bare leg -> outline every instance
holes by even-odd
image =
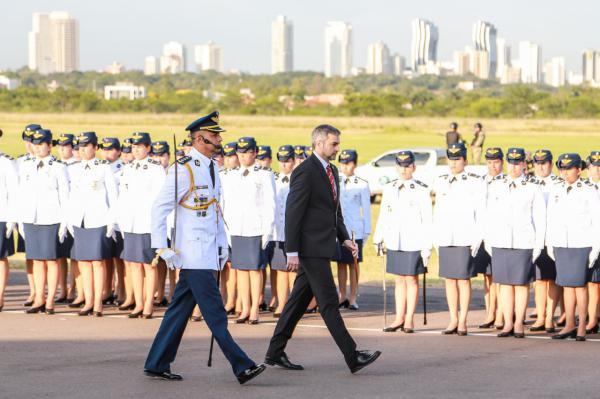
[[[587,315],[588,305],[588,292],[587,287],[576,287],[575,290],[577,306],[577,311],[580,321],[578,327],[577,335],[582,337],[586,335],[586,331],[585,320]]]
[[[168,300],[170,303],[173,297],[174,291],[176,284],[176,270],[170,270],[168,271],[169,285],[169,293]]]
[[[564,328],[559,333],[564,333],[572,331],[576,328],[575,322],[575,318],[576,298],[575,288],[571,287],[563,287],[563,300],[565,308],[566,319],[566,323]]]
[[[34,275],[33,260],[26,260],[26,267],[27,277],[29,289],[29,295],[27,301],[27,302],[31,302],[35,300],[35,293],[36,295],[35,284]]]
[[[536,321],[532,327],[538,327],[544,325],[546,320],[547,298],[547,294],[549,287],[549,280],[536,280],[534,288],[536,309],[537,317]]]
[[[396,318],[391,327],[396,327],[401,325],[405,323],[407,297],[406,276],[396,276],[395,281],[395,296]]]
[[[94,283],[92,266],[92,262],[86,261],[79,261],[78,265],[82,278],[82,282],[83,284],[82,289],[83,295],[85,299],[85,304],[82,311],[92,310],[94,306]]]
[[[565,322],[566,316],[566,312],[564,300],[563,293],[564,292],[563,287],[557,286],[558,292],[559,304],[561,311],[561,313],[557,323],[561,323]]]
[[[76,297],[72,303],[81,303],[85,301],[83,286],[83,278],[79,266],[79,262],[72,260],[71,263],[71,269],[73,282],[76,288]]]
[[[559,291],[558,287],[555,282],[550,280],[548,283],[547,300],[546,316],[545,325],[546,328],[554,328],[554,316],[558,303],[559,295]]]
[[[497,288],[495,284],[493,284],[492,275],[485,275],[486,284],[488,284],[489,294],[489,310],[486,322],[494,322],[497,309],[497,303],[498,299],[497,294]]]
[[[156,302],[159,303],[164,299],[166,290],[166,285],[167,269],[166,265],[164,261],[160,261],[156,268],[157,279],[156,294]]]
[[[67,298],[68,294],[68,262],[67,258],[58,258],[59,268],[59,274],[58,285],[60,290],[60,294],[59,298]]]
[[[261,303],[261,295],[263,283],[263,274],[262,270],[252,270],[249,272],[250,280],[251,304],[250,319],[254,320],[258,320],[259,316],[259,306]]]
[[[458,304],[459,300],[458,295],[458,284],[456,279],[446,279],[445,285],[446,289],[446,294],[447,302],[449,310],[450,320],[447,330],[452,330],[458,326]]]
[[[233,269],[230,262],[228,262],[225,267],[226,272],[227,270],[226,279],[226,286],[227,292],[226,303],[225,307],[228,311],[236,308],[237,286],[237,270]]]
[[[269,304],[269,308],[273,308],[277,305],[279,296],[278,295],[278,286],[277,281],[278,281],[277,277],[278,271],[273,269],[274,268],[270,268],[269,276],[270,280],[270,286],[271,298]]]
[[[464,280],[458,280],[458,285],[460,304],[460,312],[458,328],[461,331],[467,331],[467,320],[470,303],[471,295],[471,279],[466,279]]]
[[[135,307],[132,313],[138,313],[144,311],[144,275],[143,264],[139,263],[129,262],[129,269],[131,272],[131,277],[133,292],[135,303]]]
[[[9,263],[7,258],[3,258],[5,259],[0,259],[0,310],[4,305],[4,299],[5,289],[8,282],[9,274]]]
[[[274,312],[280,314],[283,310],[283,309],[288,297],[290,288],[289,281],[289,275],[288,277],[289,272],[285,271],[277,271],[276,277],[277,291],[278,298],[277,299],[277,307]]]
[[[500,292],[502,304],[502,309],[504,321],[504,327],[503,331],[506,332],[513,330],[514,326],[513,319],[514,315],[515,299],[515,290],[513,286],[509,285],[500,285]]]
[[[348,265],[343,263],[337,263],[338,271],[338,281],[339,301],[340,303],[345,301],[347,298],[347,291],[346,291],[348,272]]]
[[[115,269],[115,266],[111,258],[110,260],[104,261],[105,277],[103,284],[104,291],[101,295],[102,300],[106,300],[110,298],[113,294]]]
[[[46,307],[50,309],[54,309],[55,298],[57,290],[58,285],[59,273],[59,265],[57,260],[46,260],[47,269],[47,273],[48,295],[46,301]]]
[[[156,290],[157,276],[157,272],[155,267],[150,264],[144,264],[145,284],[145,300],[144,307],[143,311],[145,315],[152,315],[154,307],[153,305],[154,301],[154,294]]]
[[[113,258],[112,261],[115,267],[116,279],[116,290],[117,300],[122,302],[126,301],[125,278],[124,262],[118,258]]]
[[[135,303],[135,297],[133,285],[134,273],[135,275],[134,268],[139,266],[139,264],[133,264],[129,262],[124,261],[124,275],[125,297],[125,301],[122,306],[126,307],[131,305]],[[139,308],[141,312],[142,307],[140,303]]]
[[[515,298],[515,318],[514,331],[518,333],[524,332],[524,322],[526,315],[527,304],[529,296],[529,285],[523,286],[514,286]],[[540,317],[538,313],[538,318]]]
[[[600,284],[596,283],[591,283],[591,281],[588,285],[588,290],[589,294],[588,295],[589,299],[588,308],[589,319],[585,328],[589,329],[593,328],[598,322],[598,305]]]
[[[405,280],[407,295],[406,293],[407,302],[406,309],[405,328],[414,328],[414,315],[417,307],[419,291],[418,276],[406,276]]]
[[[250,280],[249,271],[245,270],[237,270],[238,294],[241,300],[241,311],[240,318],[246,318],[250,316],[251,308]]]
[[[102,300],[104,291],[110,291],[110,289],[105,289],[104,284],[106,283],[107,277],[106,278],[107,273],[105,261],[92,261],[93,273],[94,297],[93,307],[95,312],[102,312],[103,308]]]

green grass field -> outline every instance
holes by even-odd
[[[486,146],[498,146],[504,148],[519,146],[531,151],[541,148],[548,148],[556,155],[562,152],[578,152],[585,158],[590,151],[600,149],[600,120],[508,120],[482,120],[458,118],[342,118],[320,117],[277,117],[221,115],[221,125],[228,131],[223,134],[224,142],[234,141],[241,136],[254,136],[260,144],[268,144],[274,148],[283,144],[309,144],[311,131],[317,124],[328,123],[342,130],[342,148],[355,148],[359,154],[359,163],[364,163],[381,152],[396,148],[425,147],[445,147],[445,140],[443,135],[451,121],[459,122],[459,130],[468,143],[472,138],[472,127],[475,122],[481,122],[487,134]],[[22,153],[21,131],[28,123],[38,123],[56,133],[69,132],[95,131],[100,136],[115,136],[123,138],[136,131],[149,131],[154,140],[168,140],[170,144],[175,133],[179,142],[185,138],[184,127],[199,115],[163,114],[22,114],[0,113],[0,128],[5,132],[0,141],[0,151],[16,156]],[[382,274],[381,260],[376,257],[372,245],[368,243],[365,249],[365,261],[362,268],[361,281],[373,280],[380,281]],[[437,279],[437,259],[434,252],[430,266],[430,281]],[[375,203],[373,209],[373,222],[375,223],[379,208]]]

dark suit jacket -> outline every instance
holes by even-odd
[[[339,175],[336,167],[331,165],[336,187],[337,198],[334,202],[330,183],[324,168],[318,158],[313,154],[295,169],[291,174],[290,191],[287,198],[285,220],[285,246],[286,252],[298,252],[300,257],[327,258],[331,259],[336,254],[336,238],[341,242],[350,238],[345,226],[339,201]]]

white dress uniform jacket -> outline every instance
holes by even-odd
[[[386,249],[398,251],[415,251],[430,250],[432,246],[432,205],[429,186],[417,180],[410,179],[405,181],[396,180],[384,186],[380,211],[373,238],[375,244],[383,243]]]
[[[117,205],[118,195],[117,184],[114,175],[108,162],[95,159],[74,163],[68,168],[71,179],[71,187],[69,207],[69,224],[76,227],[95,228],[105,226],[111,226],[115,223],[114,211]]]
[[[14,160],[6,154],[0,153],[0,222],[17,222],[18,220],[17,210],[18,183],[18,178],[16,166]],[[4,232],[0,232],[0,234],[4,234]]]
[[[562,179],[554,174],[550,174],[550,175],[544,178],[538,177],[536,175],[535,179],[539,184],[540,190],[542,191],[544,198],[546,204],[548,204],[549,195],[554,186],[558,183],[562,181]]]
[[[69,196],[69,186],[66,167],[51,154],[41,159],[36,157],[30,161],[24,161],[21,165],[20,171],[19,208],[19,222],[46,225],[66,223],[67,219],[67,208]]]
[[[584,182],[580,179],[572,184],[563,181],[556,184],[550,193],[547,211],[547,230],[546,241],[548,246],[567,248],[581,248],[592,247],[596,250],[600,244],[600,198],[592,183]]]
[[[480,245],[483,238],[483,228],[485,204],[485,183],[478,175],[463,172],[457,175],[448,174],[442,175],[435,179],[433,186],[433,190],[435,194],[435,205],[433,211],[433,245],[438,246],[469,246]]]
[[[350,235],[354,232],[356,239],[366,240],[371,232],[371,226],[370,191],[368,182],[356,176],[347,177],[343,174],[339,174],[340,198],[340,202],[344,219],[344,223]]]
[[[488,188],[488,196],[486,214],[486,221],[490,227],[485,238],[486,244],[491,247],[514,249],[536,249],[540,250],[544,248],[546,225],[546,206],[543,195],[536,180],[527,179],[524,175],[514,180],[508,176],[493,181]]]
[[[141,160],[135,160],[125,166],[123,172],[119,185],[119,196],[116,216],[120,231],[125,233],[146,234],[151,233],[151,217],[152,205],[162,187],[165,180],[165,172],[163,167],[157,162],[147,157]]]
[[[217,166],[215,165],[215,184],[213,188],[209,170],[211,160],[193,148],[188,155],[177,161],[177,199],[175,199],[175,165],[169,168],[165,184],[160,191],[152,207],[152,231],[151,240],[153,248],[167,248],[167,225],[166,220],[175,208],[175,202],[177,202],[176,236],[174,245],[177,253],[173,259],[174,265],[179,268],[190,269],[201,269],[218,270],[219,264],[219,248],[227,252],[228,245],[224,222],[218,203],[221,193],[221,185]],[[206,209],[194,209],[203,204]]]
[[[253,237],[262,236],[263,245],[270,241],[274,225],[275,211],[275,185],[273,173],[258,166],[251,166],[247,168],[239,167],[228,171],[223,188],[222,207],[229,236]]]
[[[285,242],[285,217],[286,203],[290,188],[290,175],[286,175],[281,173],[275,173],[276,206],[274,228],[272,237],[272,241]]]

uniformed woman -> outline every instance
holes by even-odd
[[[307,157],[306,151],[306,147],[303,145],[295,145],[294,148],[295,165],[293,166],[295,167],[299,166]]]
[[[50,153],[52,140],[51,130],[39,129],[31,136],[35,155],[34,161],[23,165],[20,171],[20,222],[23,223],[22,234],[25,240],[26,258],[33,260],[33,268],[35,291],[35,301],[26,313],[38,313],[44,311],[48,314],[54,314],[54,303],[59,276],[58,255],[59,242],[63,242],[67,234],[67,205],[69,194],[68,178],[66,174],[65,165],[56,160]],[[48,295],[45,299],[45,287],[47,281],[48,287]]]
[[[467,318],[471,295],[471,278],[475,276],[474,259],[481,245],[483,234],[483,216],[485,205],[485,189],[484,182],[476,175],[465,172],[467,152],[463,143],[450,144],[447,150],[448,164],[451,172],[437,178],[434,183],[435,205],[433,213],[434,235],[434,244],[437,249],[439,257],[439,276],[446,279],[446,294],[450,315],[450,322],[446,330],[442,331],[443,335],[456,334],[463,336],[467,335]]]
[[[486,247],[492,258],[493,282],[500,284],[500,295],[504,317],[504,329],[498,336],[524,338],[524,321],[529,295],[529,285],[534,277],[534,263],[541,253],[544,246],[546,223],[546,207],[543,195],[536,181],[527,178],[524,173],[526,169],[525,152],[522,148],[510,148],[507,153],[507,176],[502,179],[494,180],[488,187],[486,218],[487,227],[485,241]]]
[[[599,313],[598,311],[600,295],[600,260],[597,260],[593,268],[588,285],[589,298],[588,313],[588,320],[586,328],[586,334],[599,333],[598,317]],[[600,151],[592,151],[588,159],[588,170],[589,182],[596,191],[596,192],[600,197]],[[600,237],[596,237],[596,246],[600,240]]]
[[[384,328],[384,332],[394,332],[400,329],[406,333],[412,333],[414,329],[414,316],[418,300],[419,287],[418,282],[418,276],[424,273],[431,253],[432,215],[432,208],[430,190],[426,184],[412,178],[416,168],[414,154],[410,151],[400,151],[396,157],[398,179],[388,184],[384,187],[380,211],[373,239],[373,243],[380,249],[386,248],[387,252],[386,271],[395,275],[395,296],[396,318],[390,326]]]
[[[284,248],[285,240],[285,210],[287,198],[289,191],[289,185],[291,173],[294,167],[294,153],[293,146],[289,145],[284,145],[279,147],[277,154],[277,158],[279,163],[279,173],[275,174],[276,209],[272,241],[269,243],[268,252],[268,260],[272,274],[275,270],[276,300],[276,307],[274,310],[274,318],[279,317],[287,300],[295,279],[296,273],[287,271],[287,259]]]
[[[72,258],[78,261],[78,266],[83,278],[83,288],[85,300],[85,305],[78,315],[83,316],[93,314],[98,317],[102,317],[104,287],[106,283],[106,261],[112,258],[112,245],[110,241],[115,234],[113,210],[115,210],[118,196],[116,181],[110,166],[107,161],[101,161],[95,157],[98,145],[98,140],[95,132],[85,132],[78,135],[78,142],[80,147],[81,161],[69,167],[71,179],[71,193],[69,205],[69,224],[73,230],[74,241]]]
[[[354,311],[359,309],[357,302],[358,287],[360,271],[359,266],[362,261],[363,246],[366,242],[371,231],[370,189],[366,181],[354,175],[357,164],[358,155],[355,150],[343,150],[339,155],[340,171],[340,203],[346,228],[358,245],[358,257],[355,261],[350,251],[338,243],[337,254],[334,260],[337,261],[338,269],[339,305]],[[350,296],[346,294],[346,288],[349,273],[350,280]]]
[[[558,168],[565,171],[564,181],[554,186],[548,201],[547,230],[547,239],[549,255],[556,261],[557,278],[556,283],[563,288],[563,298],[565,306],[566,324],[560,332],[551,338],[555,339],[576,338],[577,341],[585,341],[586,329],[586,320],[588,308],[588,295],[587,284],[589,280],[590,269],[594,266],[600,250],[600,199],[592,184],[581,180],[582,161],[579,155],[574,152],[560,155],[556,163]],[[576,325],[575,319],[576,307],[580,323]]]
[[[132,152],[132,139],[130,138],[125,138],[121,146],[121,159],[123,163],[124,164],[128,164],[132,162],[134,158]]]
[[[135,307],[129,317],[136,318],[141,316],[152,319],[154,295],[156,286],[156,268],[151,264],[155,254],[151,247],[151,211],[152,205],[165,179],[165,172],[163,167],[155,161],[149,158],[151,143],[150,134],[143,132],[135,132],[131,139],[132,152],[134,160],[125,166],[120,182],[118,212],[118,221],[120,229],[124,236],[124,244],[123,259],[131,272],[135,302]]]

